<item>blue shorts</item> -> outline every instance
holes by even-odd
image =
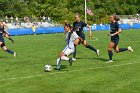
[[[0,37],[0,42],[4,42],[4,38],[2,37]]]
[[[117,38],[111,38],[111,42],[112,42],[116,45],[120,44],[119,43],[119,37],[115,37]]]
[[[81,40],[85,40],[85,34],[83,33],[79,34],[81,35],[77,35],[81,38],[83,39]]]

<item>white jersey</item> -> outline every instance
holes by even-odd
[[[75,39],[79,37],[76,32],[73,32],[70,37],[69,44],[68,42],[68,47],[74,50],[74,43]]]

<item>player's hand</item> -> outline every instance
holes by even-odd
[[[108,33],[108,36],[112,36],[111,37],[115,35],[113,34]]]

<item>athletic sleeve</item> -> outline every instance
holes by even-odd
[[[117,21],[116,23],[116,30],[118,31],[120,27],[119,23]]]
[[[82,22],[82,26],[85,27],[88,25],[84,22]]]
[[[76,32],[73,32],[75,38],[78,38],[79,37]]]
[[[75,21],[73,24],[73,28],[75,31]]]

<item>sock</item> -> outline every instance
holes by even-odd
[[[59,57],[57,60],[57,69],[60,69],[61,65],[61,59]]]
[[[113,60],[112,59],[113,54],[111,50],[109,52],[108,50],[109,60]]]
[[[86,49],[87,48],[88,48],[96,52],[97,52],[97,49],[96,49],[90,45],[87,45]]]
[[[67,60],[65,61],[69,60],[69,58],[65,56],[62,56],[61,59],[63,60]]]
[[[9,53],[14,54],[14,52],[12,50],[9,49],[5,50],[5,51]]]
[[[77,59],[76,58],[76,45],[74,45],[75,51],[74,49],[73,58]]]
[[[11,38],[7,38],[12,41],[14,40]]]
[[[13,44],[14,42],[14,40],[13,39],[9,37],[8,39],[12,41]]]
[[[128,48],[119,48],[119,52],[123,52],[128,50]]]

